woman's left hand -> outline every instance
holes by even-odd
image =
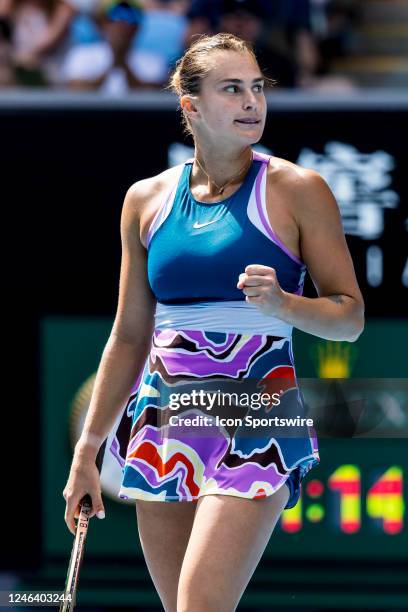
[[[255,305],[266,315],[281,316],[284,312],[286,301],[286,293],[283,291],[278,282],[275,269],[267,266],[256,264],[247,265],[244,272],[239,275],[239,281],[237,284],[237,289],[242,289],[246,297],[246,301]]]

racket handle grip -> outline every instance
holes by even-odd
[[[87,493],[81,498],[80,503],[81,506],[85,504],[91,506],[92,504],[91,496]]]

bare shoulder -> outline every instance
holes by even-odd
[[[284,159],[276,157],[272,157],[268,166],[268,190],[278,190],[281,195],[286,197],[287,206],[295,217],[299,220],[309,214],[313,215],[325,211],[333,214],[338,214],[338,206],[333,194],[324,178],[316,171],[302,167],[296,164]]]
[[[305,189],[308,191],[324,191],[328,189],[328,185],[322,176],[314,170],[305,168],[287,160],[276,157],[272,157],[268,166],[268,182],[278,185],[282,188],[289,190],[295,195],[300,191],[301,193]]]
[[[135,215],[140,218],[152,202],[164,195],[172,185],[180,165],[169,168],[154,176],[137,181],[130,186],[126,194],[124,205],[124,213]]]

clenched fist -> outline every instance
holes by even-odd
[[[237,288],[242,289],[246,297],[246,301],[255,305],[265,314],[279,317],[283,313],[286,302],[286,294],[281,288],[278,282],[275,269],[267,266],[256,264],[252,264],[245,267],[245,272],[240,274]]]

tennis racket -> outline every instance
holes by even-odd
[[[76,532],[70,559],[63,597],[59,610],[61,612],[68,612],[73,611],[76,601],[76,596],[80,569],[84,551],[84,546],[89,524],[89,516],[92,510],[92,501],[90,495],[86,493],[80,501],[80,511],[77,525]],[[99,472],[101,471],[107,440],[106,438],[98,452],[95,462]]]

